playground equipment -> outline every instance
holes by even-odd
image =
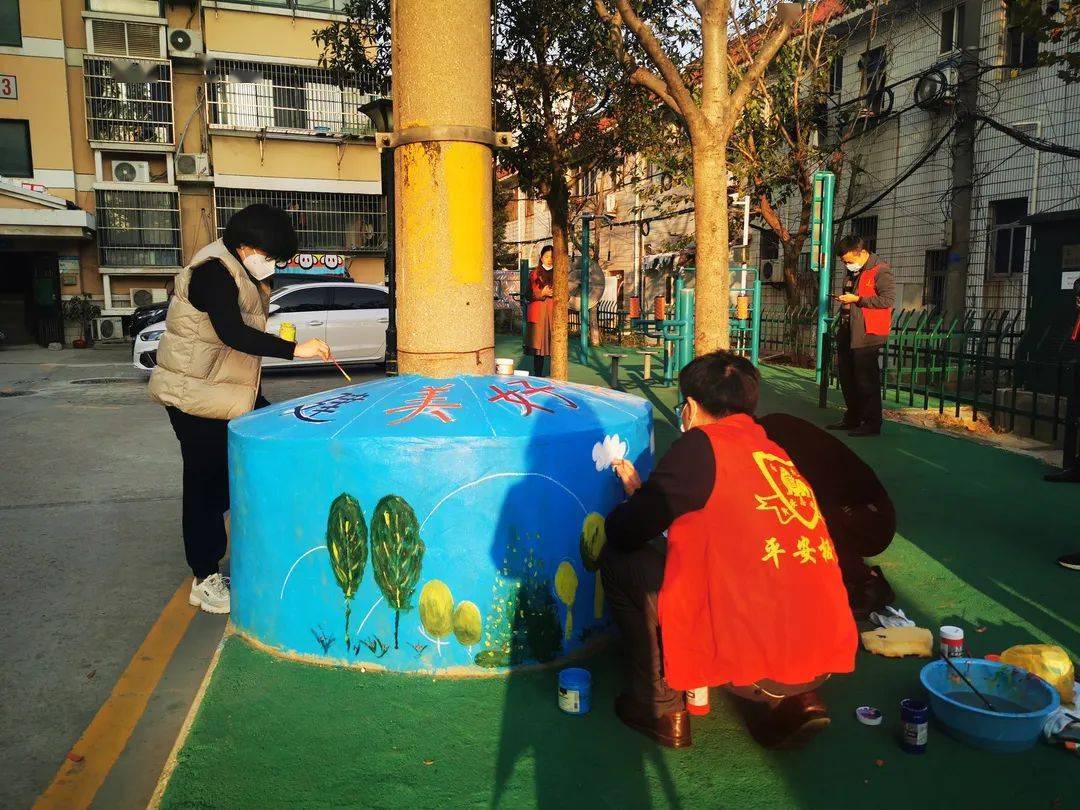
[[[695,271],[691,265],[673,271],[673,297],[674,311],[671,317],[667,317],[666,306],[663,315],[654,312],[654,318],[631,318],[631,327],[645,337],[660,341],[663,348],[663,385],[674,384],[680,370],[694,358],[694,319],[695,289],[686,287],[685,277]],[[730,350],[748,358],[756,366],[759,360],[761,309],[761,280],[757,268],[734,266],[730,268],[731,278],[729,316],[731,340]]]
[[[819,277],[818,294],[815,380],[820,385],[823,378],[823,366],[828,362],[825,357],[827,345],[825,341],[826,333],[831,323],[830,290],[833,255],[833,208],[835,175],[828,171],[817,171],[813,178],[813,197],[811,223],[810,267]]]

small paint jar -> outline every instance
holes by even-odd
[[[688,690],[687,689],[685,694],[687,710],[691,715],[703,716],[709,714],[710,710],[709,699],[709,687],[703,686]]]
[[[496,374],[502,376],[511,376],[514,372],[514,360],[511,358],[496,358],[495,363]]]
[[[902,700],[900,704],[901,724],[901,746],[906,752],[914,754],[921,754],[925,752],[927,743],[928,731],[929,708],[927,702],[910,698]]]
[[[279,327],[279,337],[285,340],[296,342],[296,328],[294,324],[290,322],[282,322]]]
[[[589,671],[581,668],[568,668],[560,671],[558,677],[558,701],[559,707],[563,712],[573,715],[584,715],[591,709],[591,675]]]
[[[939,632],[939,649],[942,657],[956,658],[963,657],[965,653],[964,646],[964,632],[961,628],[953,626],[941,626]]]

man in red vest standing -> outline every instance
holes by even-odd
[[[864,239],[856,235],[848,235],[837,242],[836,252],[847,271],[843,294],[837,297],[842,304],[837,340],[838,376],[846,407],[845,415],[839,423],[827,426],[832,430],[847,430],[851,436],[875,436],[880,434],[882,421],[880,358],[890,330],[895,297],[895,281],[889,265],[870,252]]]
[[[685,399],[679,411],[683,431],[644,483],[626,459],[612,465],[629,497],[607,517],[601,572],[606,597],[625,642],[625,685],[614,706],[621,721],[663,745],[678,748],[692,743],[684,691],[701,687],[723,687],[737,697],[752,736],[766,748],[799,747],[831,722],[816,690],[830,674],[852,672],[858,638],[833,541],[814,492],[786,452],[754,420],[759,380],[757,370],[745,359],[724,351],[697,357],[681,371],[679,383]],[[652,541],[666,531],[667,542],[664,550]]]

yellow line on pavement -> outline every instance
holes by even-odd
[[[149,699],[197,610],[188,604],[189,583],[185,582],[177,589],[121,675],[108,698],[73,747],[49,786],[34,804],[35,808],[83,808],[88,807],[123,750],[145,709]]]

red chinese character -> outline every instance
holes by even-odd
[[[407,401],[404,405],[384,411],[388,415],[399,413],[406,413],[403,417],[389,423],[389,425],[399,425],[410,421],[423,414],[430,415],[444,423],[454,422],[453,416],[446,411],[461,408],[460,404],[447,401],[443,395],[452,388],[452,383],[441,387],[427,386],[421,388],[421,393]]]
[[[577,403],[560,393],[552,385],[534,386],[527,378],[508,382],[505,390],[496,385],[489,386],[496,394],[489,398],[489,402],[507,402],[520,408],[520,415],[527,417],[537,410],[548,413],[554,413],[551,409],[543,406],[532,401],[532,397],[543,395],[553,397],[572,409],[578,409]],[[512,390],[510,386],[516,386],[518,390]]]

